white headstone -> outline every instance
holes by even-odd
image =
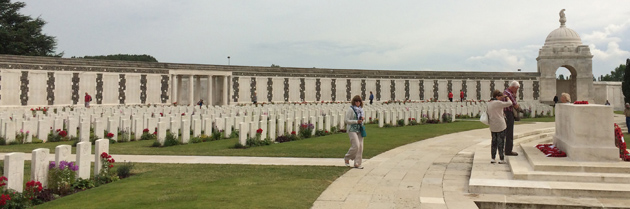
[[[83,141],[85,142],[81,142],[77,143],[76,152],[76,164],[78,167],[77,173],[76,173],[78,178],[86,179],[90,179],[91,162],[90,158],[91,154],[91,143],[88,141]]]
[[[47,179],[49,167],[49,162],[47,159],[48,156],[50,151],[46,148],[37,148],[39,149],[35,149],[32,151],[31,166],[31,180],[40,182],[44,188],[47,188]]]
[[[95,152],[94,157],[95,155],[94,164],[94,176],[98,176],[102,167],[101,156],[102,153],[104,152],[109,154],[109,140],[107,139],[100,139],[95,141]]]
[[[64,161],[70,161],[71,149],[71,145],[57,145],[55,149],[55,159],[56,165],[59,165],[59,162]]]

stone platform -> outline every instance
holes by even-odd
[[[534,146],[543,143],[551,143],[553,132],[535,135],[532,140],[519,142],[515,149],[521,155],[517,156],[507,156],[508,164],[490,164],[490,146],[478,146],[475,152],[469,183],[468,192],[475,195],[474,201],[479,208],[630,208],[630,162],[619,161],[606,163],[600,162],[578,162],[568,158],[555,158],[547,157]]]

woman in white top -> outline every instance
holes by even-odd
[[[348,109],[345,115],[345,122],[347,125],[346,129],[351,143],[351,146],[344,158],[345,165],[350,167],[349,161],[352,160],[354,161],[354,167],[360,169],[364,169],[361,165],[362,161],[363,143],[363,138],[360,131],[361,126],[363,123],[365,113],[362,108],[363,104],[361,97],[359,95],[355,95],[351,101],[351,105]]]
[[[499,151],[499,155],[500,159],[499,164],[505,163],[504,158],[504,146],[505,136],[506,123],[504,114],[503,109],[512,105],[511,99],[508,96],[508,101],[500,101],[506,97],[500,90],[494,90],[492,94],[492,98],[488,105],[488,112],[487,110],[489,124],[492,137],[491,150],[491,158],[492,156],[491,164],[496,162],[495,158],[497,150]]]

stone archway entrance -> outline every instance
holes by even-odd
[[[587,45],[583,45],[581,39],[577,33],[571,29],[566,27],[566,19],[563,9],[560,13],[560,27],[551,32],[547,37],[544,45],[539,51],[539,56],[537,57],[538,65],[538,71],[540,74],[540,101],[546,103],[552,104],[554,96],[559,96],[562,92],[567,91],[571,96],[571,101],[588,100],[592,101],[593,97],[592,55],[590,49]],[[563,67],[571,71],[571,78],[567,81],[557,81],[556,76],[556,71]]]
[[[564,71],[568,70],[569,74],[563,74],[564,79],[559,79],[561,78],[556,79],[556,91],[555,96],[556,96],[560,97],[562,93],[568,93],[570,96],[572,101],[574,101],[577,97],[577,73],[575,69],[571,66],[561,66],[563,67],[557,69],[556,73]]]

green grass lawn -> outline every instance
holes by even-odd
[[[129,178],[61,198],[35,207],[40,208],[143,208],[266,208],[310,208],[319,195],[336,179],[350,169],[346,167],[288,166],[227,165],[154,164],[136,164],[135,174]]]
[[[245,149],[236,149],[232,148],[237,141],[235,138],[201,143],[159,148],[151,147],[154,140],[110,144],[110,154],[164,155],[187,155],[210,156],[254,156],[277,157],[303,157],[326,158],[341,158],[350,146],[347,134],[341,133],[332,135],[310,138],[303,140]],[[379,128],[374,123],[366,126],[368,135],[365,139],[364,158],[369,158],[399,146],[437,136],[452,133],[482,128],[487,128],[487,126],[477,121],[459,121],[454,123],[438,124],[431,124],[412,126],[385,128]],[[29,152],[37,148],[49,148],[52,154],[56,146],[63,144],[72,144],[72,142],[48,142],[50,143],[0,146],[0,152]],[[555,118],[529,118],[521,121],[516,124],[536,122],[553,122]]]

